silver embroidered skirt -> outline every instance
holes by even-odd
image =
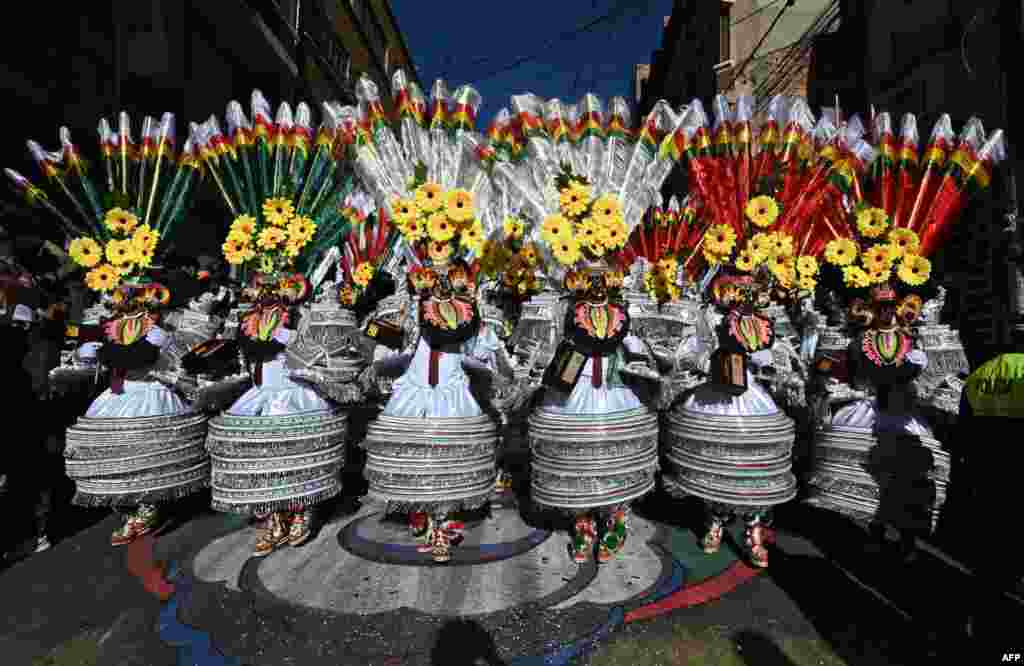
[[[76,482],[76,494],[73,501],[77,505],[126,507],[181,498],[208,486],[210,478],[210,464],[204,443],[207,430],[208,416],[187,413],[181,415],[121,418],[80,418],[66,433],[65,465],[68,476]]]
[[[341,492],[340,470],[344,464],[348,418],[345,410],[335,409],[279,416],[240,416],[223,414],[211,420],[207,444],[212,464],[212,505],[215,510],[250,515],[277,511],[300,510],[336,496]]]
[[[797,491],[796,479],[792,471],[792,449],[795,439],[795,423],[774,404],[764,389],[748,378],[751,384],[746,394],[739,397],[720,395],[709,384],[698,387],[691,396],[666,414],[664,437],[665,453],[669,468],[662,476],[666,491],[675,496],[696,496],[710,503],[747,511],[764,510],[793,499]]]
[[[601,415],[569,415],[538,409],[529,418],[529,436],[532,458],[532,500],[539,505],[570,512],[585,511],[622,504],[641,497],[654,488],[658,461],[658,438],[659,426],[657,414],[643,407]]]
[[[935,528],[945,501],[950,472],[950,457],[934,437],[920,434],[900,433],[879,438],[871,428],[830,425],[818,431],[814,444],[811,469],[808,479],[808,504],[837,512],[858,521],[868,522],[878,520],[899,527],[909,527],[929,531]]]
[[[387,503],[389,510],[400,512],[423,511],[442,513],[480,508],[492,494],[496,476],[497,426],[489,416],[411,418],[382,415],[369,425],[367,436],[362,445],[367,453],[364,475],[369,483],[369,496]]]

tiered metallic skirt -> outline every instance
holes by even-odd
[[[795,423],[781,411],[762,415],[718,415],[678,408],[667,414],[664,434],[666,457],[670,468],[663,476],[666,490],[676,496],[695,496],[712,503],[747,511],[766,509],[794,499],[797,489],[796,479],[792,471],[792,449],[795,438]]]
[[[215,510],[250,515],[276,511],[299,510],[334,497],[341,492],[340,471],[344,463],[348,416],[341,408],[283,416],[238,416],[223,414],[211,420],[207,445],[212,463],[212,505]]]
[[[400,512],[423,511],[442,513],[479,508],[487,501],[493,490],[496,474],[496,448],[498,436],[496,425],[489,416],[418,418],[382,416],[369,425],[367,436],[363,443],[367,456],[364,474],[369,484],[369,497],[387,502],[389,510]]]
[[[529,417],[529,438],[532,456],[532,498],[537,504],[569,512],[585,511],[622,504],[643,496],[654,488],[658,461],[658,415],[646,408],[642,408],[602,415],[566,415],[540,408]]]
[[[208,417],[200,413],[169,416],[120,418],[81,418],[67,430],[65,460],[67,474],[76,484],[75,504],[86,506],[104,506],[127,507],[141,503],[151,503],[181,498],[208,486],[210,478],[210,462],[204,444],[207,431]]]
[[[877,520],[898,526],[930,530],[935,528],[945,501],[950,472],[950,457],[935,439],[916,435],[893,436],[887,434],[881,442],[870,429],[845,426],[826,426],[817,433],[808,483],[809,489],[808,504],[841,513],[855,520],[869,522]]]

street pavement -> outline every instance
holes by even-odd
[[[963,640],[965,602],[977,581],[927,552],[919,552],[914,562],[904,562],[897,548],[873,542],[861,531],[833,515],[795,506],[779,514],[779,535],[767,572],[750,571],[734,559],[707,580],[725,580],[732,571],[751,572],[723,585],[721,594],[662,613],[643,614],[659,595],[670,600],[700,585],[687,579],[681,590],[673,588],[674,560],[692,575],[700,568],[691,549],[696,537],[684,528],[691,515],[657,494],[637,508],[637,532],[648,536],[631,540],[620,569],[575,572],[549,559],[551,570],[566,573],[550,589],[521,590],[529,585],[495,583],[489,593],[473,567],[492,567],[510,577],[541,565],[538,557],[523,570],[520,553],[499,564],[458,565],[449,572],[376,562],[375,576],[394,571],[395,580],[379,580],[414,600],[408,603],[358,602],[358,581],[346,580],[360,563],[338,543],[346,526],[373,514],[373,508],[342,501],[314,541],[293,553],[245,563],[222,580],[197,563],[221,544],[250,539],[253,530],[240,518],[201,511],[147,544],[115,549],[108,544],[117,519],[109,517],[0,572],[0,595],[6,611],[0,619],[0,664],[27,664],[84,635],[97,643],[98,664],[161,666],[221,664],[384,665],[532,664],[589,663],[587,652],[620,641],[642,641],[670,633],[675,626],[724,628],[730,633],[754,632],[776,642],[794,638],[821,639],[847,664],[916,664],[977,649],[986,654],[1014,650],[1012,645],[971,646]],[[470,616],[448,611],[428,594],[401,592],[403,585],[434,586],[437,580],[473,581],[476,596],[495,594],[505,601],[491,609],[478,599]],[[146,574],[139,558],[171,563],[166,576],[175,591],[165,602],[158,597],[162,586]],[[296,588],[285,595],[288,565],[321,567],[323,580],[295,571]],[[631,566],[646,570],[636,593],[626,592]],[[1007,601],[1007,617],[1024,617],[1023,608]],[[340,563],[332,570],[327,560],[333,553]]]

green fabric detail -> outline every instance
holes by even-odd
[[[1024,352],[998,356],[979,367],[968,379],[965,388],[971,407],[976,415],[1016,417],[1024,415]]]

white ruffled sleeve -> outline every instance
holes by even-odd
[[[159,327],[153,326],[146,335],[145,340],[159,349],[162,350],[170,343],[171,339],[165,330]]]

